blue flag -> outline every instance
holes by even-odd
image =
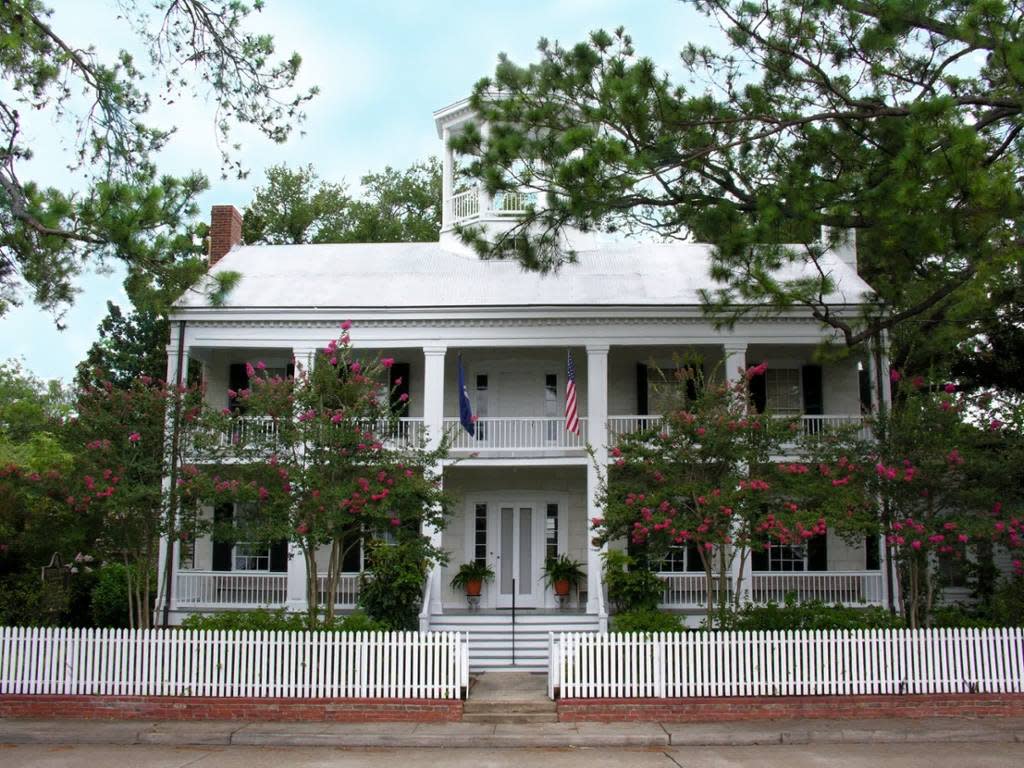
[[[465,382],[465,377],[461,354],[458,354],[458,377],[459,399],[459,410],[460,422],[463,427],[471,436],[475,436],[475,424],[473,418],[472,408]]]

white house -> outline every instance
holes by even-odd
[[[438,134],[445,141],[443,229],[437,243],[253,246],[240,245],[241,218],[233,206],[214,207],[211,237],[211,273],[232,269],[243,276],[221,306],[212,306],[202,291],[187,292],[173,308],[168,375],[173,381],[179,356],[202,363],[211,405],[224,407],[241,365],[256,358],[284,371],[294,358],[302,361],[333,336],[340,320],[352,319],[355,347],[393,357],[410,395],[405,423],[410,434],[424,429],[431,440],[452,429],[458,465],[442,467],[444,486],[459,499],[458,513],[443,532],[429,531],[450,554],[451,566],[431,576],[422,619],[423,628],[474,627],[490,631],[491,644],[478,643],[475,665],[510,662],[508,638],[514,602],[520,658],[543,653],[537,641],[550,629],[600,629],[607,625],[598,550],[591,546],[587,520],[600,514],[593,501],[599,473],[584,448],[591,444],[597,463],[605,462],[616,437],[659,413],[648,367],[672,368],[675,353],[697,354],[707,373],[735,377],[749,364],[768,362],[763,398],[772,411],[801,415],[809,427],[859,421],[866,406],[862,392],[868,361],[815,364],[812,354],[826,332],[803,312],[739,322],[731,332],[716,330],[702,312],[698,290],[713,286],[707,274],[711,246],[685,243],[600,243],[581,237],[571,242],[579,261],[547,277],[525,271],[512,261],[480,260],[453,234],[457,222],[478,222],[490,227],[508,226],[526,203],[520,195],[491,198],[478,189],[453,194],[453,159],[446,140],[471,116],[465,101],[434,113]],[[304,605],[304,561],[280,547],[226,546],[202,538],[176,556],[169,607],[174,618],[198,611]],[[770,559],[759,559],[744,591],[754,600],[780,599],[786,593],[863,605],[887,601],[877,541],[854,547],[831,535],[815,548],[774,547]],[[704,597],[704,574],[683,549],[665,563],[665,607],[697,616]],[[588,581],[561,611],[540,573],[547,555],[564,553],[587,564]],[[837,290],[831,302],[856,305],[870,288],[858,277],[853,244],[824,256]],[[468,615],[465,597],[448,586],[453,570],[470,559],[486,560],[498,575],[487,587],[479,611]],[[475,438],[459,427],[456,359],[461,354],[479,428]],[[567,351],[574,356],[581,428],[579,437],[564,428]],[[343,608],[354,606],[360,561],[354,556],[336,602]]]

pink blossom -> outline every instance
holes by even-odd
[[[890,381],[894,383],[899,382],[902,377],[898,370],[894,368],[890,370]]]
[[[266,369],[266,364],[262,361],[258,361],[255,367],[259,370],[261,371]]]
[[[300,535],[304,535],[308,534],[310,529],[308,524],[306,521],[302,521],[296,526],[295,531]]]
[[[757,365],[749,367],[745,372],[745,376],[748,380],[764,374],[768,368],[767,363],[763,362]]]
[[[911,383],[914,389],[918,390],[924,387],[925,384],[925,380],[923,376],[918,375],[913,378]]]
[[[340,325],[341,330],[345,331],[349,330],[352,326],[352,320],[344,320]]]
[[[255,369],[251,363],[247,362],[246,361],[245,366],[247,375],[250,379],[255,376]]]
[[[398,527],[401,525],[401,521],[398,517],[394,517],[390,519],[390,523],[392,527]]]
[[[706,429],[702,427],[697,427],[696,432],[697,436],[704,436],[706,433]]]
[[[998,419],[992,419],[990,422],[989,429],[992,431],[997,431],[1002,427],[1003,423]]]
[[[914,539],[911,543],[911,547],[915,550],[920,550],[922,546],[922,542],[919,540]]]
[[[332,367],[337,366],[338,362],[337,356],[333,356],[329,359],[329,363]]]
[[[362,369],[361,364],[358,361],[351,363],[350,368],[353,373],[359,373]]]
[[[381,365],[386,369],[390,369],[394,364],[395,361],[394,358],[387,357],[380,360]]]
[[[966,534],[960,533],[957,538],[958,542],[963,543],[967,543],[969,539],[968,535]]]
[[[951,394],[955,393],[957,389],[956,385],[952,383],[947,383],[944,387],[944,392]]]
[[[128,439],[130,442],[135,443],[139,442],[141,439],[141,434],[137,432],[133,432],[129,435]]]
[[[401,402],[405,402],[409,400],[409,395],[406,393],[402,393],[399,397],[399,401]]]

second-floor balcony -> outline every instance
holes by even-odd
[[[458,417],[445,417],[443,428],[450,442],[450,449],[454,458],[467,459],[506,456],[543,458],[548,457],[584,457],[591,438],[590,418],[580,417],[578,433],[569,431],[564,417],[497,416],[477,418],[473,423],[473,434],[463,427]],[[869,423],[860,415],[828,414],[797,416],[801,434],[817,435],[836,430],[853,430],[857,438],[866,439],[872,434]],[[234,422],[230,431],[223,435],[224,444],[235,443],[273,445],[277,430],[276,423],[266,418],[242,417]],[[419,444],[428,432],[423,418],[404,417],[391,422],[382,422],[372,427],[377,435],[384,438],[385,445],[402,447]],[[607,442],[613,446],[625,435],[652,428],[662,424],[662,417],[657,415],[614,415],[607,418]]]

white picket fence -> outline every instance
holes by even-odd
[[[549,695],[553,698],[611,698],[826,695],[979,692],[1024,692],[1024,629],[1011,629],[955,629],[816,631],[637,633],[610,634],[564,633],[550,636]]]
[[[145,630],[0,627],[0,694],[129,695],[164,696],[323,698],[407,698],[460,699],[468,685],[468,642],[460,633],[374,632],[273,632],[163,629]]]

